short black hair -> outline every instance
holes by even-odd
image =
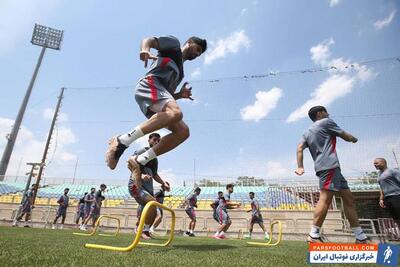
[[[193,36],[189,38],[187,42],[190,41],[191,41],[196,44],[200,46],[202,49],[202,53],[204,53],[207,49],[207,41],[204,39],[198,38],[200,37]]]
[[[318,112],[327,112],[326,108],[323,106],[316,106],[312,107],[309,111],[308,114],[311,120],[314,122],[316,121],[316,117]]]
[[[161,137],[160,134],[159,134],[155,132],[156,133],[153,133],[149,135],[149,139],[152,139],[154,137],[160,138]]]
[[[70,189],[69,188],[65,188],[64,191],[67,190],[69,191]]]
[[[102,184],[101,183],[100,188],[106,188],[108,187],[104,184]]]
[[[254,196],[256,194],[253,192],[249,192],[249,194]]]
[[[219,191],[218,194],[223,194],[223,192],[221,191]]]
[[[387,160],[384,158],[377,158],[374,160],[380,160],[383,161],[387,166]]]
[[[226,187],[226,189],[231,188],[235,187],[234,186],[234,184],[227,184]]]
[[[193,190],[196,192],[196,191],[200,192],[201,190],[201,188],[199,187],[197,187]]]
[[[92,187],[91,190],[95,189],[94,190],[97,188]]]

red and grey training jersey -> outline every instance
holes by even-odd
[[[191,194],[187,197],[186,198],[187,208],[185,209],[193,209],[197,204],[197,194],[193,193]]]
[[[338,158],[336,151],[336,137],[344,132],[331,118],[325,118],[314,122],[309,128],[303,135],[300,142],[307,147],[308,147],[314,162],[315,171],[317,172],[336,168],[340,166]]]
[[[259,208],[259,203],[256,199],[252,199],[251,202],[250,201],[252,212],[251,210],[252,216],[258,216],[260,215]]]
[[[158,43],[158,51],[157,58],[152,64],[149,71],[147,72],[146,77],[155,77],[165,88],[171,95],[173,95],[177,87],[184,77],[183,64],[182,54],[179,40],[175,37],[170,35],[165,36],[155,37]]]

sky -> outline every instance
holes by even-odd
[[[155,1],[148,3],[136,1],[113,2],[49,0],[35,1],[0,0],[0,30],[2,37],[0,44],[0,153],[5,148],[6,140],[21,103],[41,49],[30,44],[33,25],[37,23],[65,31],[61,51],[47,49],[15,146],[7,173],[7,179],[22,181],[28,169],[27,162],[38,162],[41,158],[60,88],[66,87],[44,174],[47,181],[69,182],[75,176],[75,182],[94,181],[113,183],[125,182],[130,176],[125,163],[130,154],[147,143],[146,137],[135,142],[122,157],[116,170],[112,171],[106,167],[104,159],[108,138],[129,131],[145,119],[134,99],[134,86],[146,71],[143,62],[139,60],[140,43],[143,38],[170,34],[176,36],[182,44],[192,35],[208,39],[208,51],[195,61],[185,62],[185,79],[192,85],[194,101],[184,100],[178,101],[191,134],[189,139],[175,150],[159,157],[159,174],[174,185],[189,184],[204,178],[232,183],[240,175],[254,176],[275,183],[313,181],[317,184],[310,155],[305,151],[305,175],[301,177],[294,176],[296,165],[296,146],[302,134],[311,123],[307,116],[308,109],[314,105],[325,105],[334,120],[345,130],[360,138],[356,145],[339,140],[337,151],[345,177],[356,177],[373,170],[372,160],[376,157],[387,157],[390,167],[396,167],[394,155],[400,159],[400,91],[400,59],[400,29],[398,1],[352,1],[338,0],[304,1]],[[259,78],[243,78],[244,75],[265,75]],[[168,130],[160,130],[161,135],[168,134]],[[393,59],[368,62],[374,59]]]

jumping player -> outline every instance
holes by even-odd
[[[64,194],[61,196],[59,198],[57,202],[59,205],[56,216],[53,222],[52,229],[55,229],[56,227],[57,220],[61,217],[62,217],[61,226],[60,224],[60,229],[63,229],[63,227],[66,217],[67,210],[69,203],[69,195],[68,197],[69,188],[65,188],[64,190]]]
[[[260,210],[259,202],[254,198],[255,196],[254,192],[250,192],[249,195],[249,197],[251,201],[251,210],[246,211],[249,212],[251,212],[251,219],[249,229],[249,236],[247,236],[251,239],[252,237],[253,227],[255,223],[257,223],[263,231],[265,235],[265,239],[267,240],[269,239],[269,235],[265,228]]]
[[[191,220],[189,224],[189,228],[186,232],[185,234],[188,236],[193,237],[195,236],[193,232],[194,232],[195,227],[196,223],[196,216],[195,209],[193,208],[197,208],[197,198],[201,191],[202,190],[198,187],[196,187],[194,191],[185,199],[186,206],[185,211]]]
[[[151,161],[147,162],[144,166],[140,165],[140,168],[132,167],[131,163],[135,164],[136,160],[128,161],[128,167],[132,172],[129,181],[128,185],[128,189],[132,197],[137,201],[139,205],[137,213],[138,218],[137,225],[138,227],[140,221],[141,213],[146,204],[151,201],[157,201],[153,195],[153,179],[157,182],[161,184],[165,189],[169,191],[170,187],[168,182],[162,180],[158,173],[158,162],[157,158],[153,158]],[[154,221],[157,214],[155,207],[151,207],[145,221],[144,228],[142,234],[142,238],[146,239],[150,239],[150,226]],[[160,142],[160,135],[157,133],[151,133],[148,142],[150,147],[146,147],[141,150],[135,152],[135,157],[144,153],[156,145]]]
[[[313,224],[308,237],[308,242],[324,242],[321,238],[320,229],[325,219],[334,194],[337,193],[342,197],[345,214],[350,223],[356,239],[356,243],[368,243],[368,238],[359,225],[357,213],[355,207],[355,200],[349,188],[346,180],[341,173],[340,165],[336,151],[336,138],[337,136],[348,142],[356,143],[358,139],[340,128],[330,117],[325,107],[321,106],[314,106],[309,110],[308,114],[313,123],[303,135],[301,140],[297,148],[297,163],[298,167],[295,173],[298,175],[304,175],[303,158],[303,151],[308,147],[314,162],[315,170],[316,174],[319,178],[320,196],[319,200],[315,208]]]
[[[106,160],[107,166],[111,169],[115,169],[119,159],[126,148],[136,140],[144,135],[163,128],[167,128],[171,133],[163,137],[159,143],[138,156],[137,158],[130,158],[132,168],[136,168],[138,164],[143,167],[150,161],[154,159],[158,156],[171,150],[186,140],[189,136],[189,127],[182,121],[183,116],[181,110],[177,104],[176,100],[184,98],[193,100],[191,97],[191,88],[187,88],[187,83],[184,83],[179,92],[175,93],[177,87],[184,77],[183,64],[186,60],[193,60],[205,52],[207,48],[207,44],[206,40],[195,37],[190,37],[181,48],[180,43],[178,39],[172,36],[162,36],[157,38],[155,37],[146,38],[141,42],[140,60],[145,62],[144,66],[147,67],[148,61],[150,59],[154,60],[150,69],[144,77],[140,79],[136,87],[135,98],[141,110],[148,120],[127,133],[111,138],[109,142],[109,146],[106,155]],[[157,57],[150,53],[151,48],[158,50]]]

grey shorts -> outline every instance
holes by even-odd
[[[25,204],[22,206],[22,213],[31,213],[32,209],[32,205],[29,203]]]
[[[55,216],[60,217],[64,217],[62,218],[66,217],[66,215],[67,209],[65,208],[59,208],[57,212],[57,215]]]
[[[336,168],[317,172],[317,176],[319,177],[319,185],[321,190],[323,189],[331,191],[339,191],[343,189],[349,189],[348,183],[341,173],[341,171],[339,167]]]
[[[171,101],[176,101],[171,94],[162,84],[157,77],[150,76],[146,76],[146,77],[140,80],[136,86],[135,99],[144,115],[148,118],[152,116],[156,113],[162,111],[165,104]]]
[[[191,220],[196,221],[196,214],[194,209],[192,208],[188,208],[190,209],[185,209],[186,214],[188,215]]]
[[[251,223],[253,224],[257,223],[258,224],[263,224],[263,219],[261,215],[260,213],[260,215],[256,216],[258,215],[253,215],[251,219]]]
[[[218,222],[222,225],[223,224],[227,224],[231,222],[230,218],[228,214],[225,210],[221,209],[217,209],[216,213],[217,213],[218,218]]]

